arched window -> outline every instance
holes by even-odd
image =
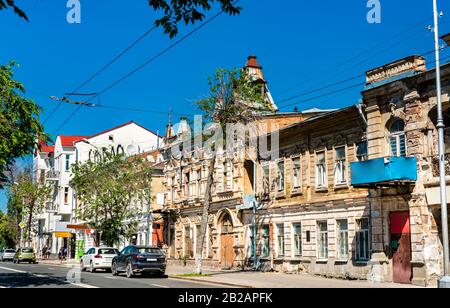
[[[389,131],[390,135],[389,136],[390,151],[390,155],[394,157],[401,157],[406,156],[406,145],[405,126],[404,122],[401,120],[395,120],[391,125]]]
[[[231,218],[229,214],[225,214],[225,215],[222,220],[222,224],[221,233],[224,234],[232,234],[233,232],[233,226]]]

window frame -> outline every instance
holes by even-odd
[[[315,168],[316,172],[315,176],[316,186],[316,190],[325,190],[328,188],[328,184],[327,163],[327,153],[326,149],[321,151],[317,151],[315,154]],[[325,182],[321,185],[319,185],[319,167],[323,165],[323,182]],[[323,164],[319,164],[319,155],[320,155],[323,154],[324,160]]]
[[[302,189],[303,184],[302,177],[302,155],[292,156],[292,189],[293,193],[297,193],[301,191]],[[296,167],[296,163],[298,160],[298,168]],[[294,183],[297,181],[299,183]],[[297,172],[298,170],[298,174],[296,174]]]
[[[293,251],[293,257],[302,257],[303,255],[303,237],[302,239],[303,229],[302,222],[294,222],[296,223],[292,223],[292,227]],[[297,228],[295,227],[299,226],[300,232],[298,235],[296,232]],[[297,242],[298,238],[300,240]],[[297,243],[299,243],[298,247]]]
[[[286,189],[286,164],[285,159],[281,159],[276,162],[277,177],[276,178],[276,190],[278,194],[284,194]],[[280,169],[280,165],[283,165],[282,170]]]
[[[336,231],[337,235],[336,238],[337,240],[336,244],[336,248],[337,256],[338,260],[348,260],[350,255],[349,240],[349,224],[348,219],[337,219],[336,222]],[[342,239],[343,233],[345,236],[345,250],[344,254],[341,253],[343,253],[341,245],[342,243]],[[345,230],[341,229],[340,221],[341,222],[345,222],[346,226]]]
[[[277,232],[277,256],[280,257],[285,257],[286,255],[286,250],[285,231],[285,227],[283,223],[279,224],[276,224]]]
[[[317,260],[322,261],[328,260],[329,256],[329,238],[328,221],[323,220],[321,221],[317,221],[316,225],[317,233],[316,241],[317,251]],[[326,230],[322,231],[320,227],[321,224],[323,224],[326,226]],[[325,246],[322,242],[322,235],[325,235],[325,242],[326,240]]]
[[[347,152],[347,148],[344,144],[344,146],[339,146],[334,148],[335,163],[334,178],[335,186],[347,186],[348,184],[348,175]],[[338,160],[338,155],[337,155],[339,150],[343,150],[343,155],[344,153],[343,159]],[[340,167],[340,174],[343,178],[343,180],[338,178],[338,173]]]
[[[358,262],[363,262],[365,263],[369,261],[371,256],[370,245],[371,241],[370,224],[370,219],[366,217],[362,217],[364,218],[356,219],[355,224],[355,260]],[[367,254],[366,258],[361,257],[360,253],[361,253],[360,245],[361,243],[360,237],[361,233],[365,238],[364,245],[363,249],[368,251],[363,251]],[[367,224],[367,228],[365,229],[361,228],[361,222],[366,220]]]
[[[69,154],[65,154],[65,161],[64,159],[65,165],[65,172],[70,172],[70,163],[71,155]]]
[[[405,121],[401,119],[395,119],[391,124],[389,128],[389,136],[388,141],[389,147],[389,156],[392,157],[406,157],[407,155],[407,144],[405,128]],[[398,124],[396,123],[402,123],[403,127],[403,130],[393,130],[394,125]],[[402,155],[401,148],[402,144],[404,148],[404,152]],[[393,143],[395,143],[395,153],[393,147]],[[403,138],[403,141],[400,139]]]

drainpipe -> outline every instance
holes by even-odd
[[[370,234],[369,239],[370,255],[371,255],[373,251],[372,230],[372,212],[371,191],[371,186],[369,186],[368,190],[368,194],[369,214],[369,226]],[[356,106],[363,122],[366,128],[366,133],[365,131],[366,136],[366,140],[367,154],[368,155],[369,144],[368,135],[369,134],[368,129],[368,120],[365,116],[363,110],[363,104],[362,102],[356,105]]]

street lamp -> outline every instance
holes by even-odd
[[[434,36],[435,44],[436,66],[436,84],[437,106],[438,115],[437,120],[437,126],[439,138],[439,159],[440,181],[441,212],[442,226],[442,237],[444,252],[443,250],[444,260],[444,277],[439,282],[439,288],[450,288],[449,255],[449,245],[448,222],[447,218],[448,214],[447,208],[446,181],[445,154],[444,133],[445,128],[442,109],[442,97],[440,67],[440,57],[439,34],[439,21],[438,23],[439,16],[437,4],[437,0],[433,0],[434,22]]]

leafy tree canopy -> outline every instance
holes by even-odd
[[[23,18],[28,21],[28,18],[24,11],[21,9],[16,5],[15,4],[15,0],[0,0],[0,10],[9,9],[7,8],[12,8],[17,15]]]
[[[149,202],[148,189],[151,182],[151,165],[142,158],[136,157],[126,159],[120,155],[114,155],[104,152],[98,160],[75,165],[73,169],[73,177],[71,184],[74,189],[80,202],[77,214],[78,218],[88,223],[99,232],[101,241],[110,247],[115,244],[124,236],[128,236],[134,227],[139,214]]]
[[[155,21],[155,25],[158,26],[163,27],[165,33],[168,34],[172,38],[178,34],[178,27],[179,23],[189,24],[193,24],[204,19],[205,13],[211,10],[214,4],[219,4],[224,12],[230,15],[236,15],[240,13],[242,9],[236,5],[237,1],[227,0],[147,0],[149,5],[156,11],[163,11],[163,16]],[[21,17],[28,21],[28,18],[25,12],[16,5],[14,0],[0,0],[0,10],[11,8]]]
[[[36,148],[38,140],[45,140],[49,137],[44,133],[44,129],[39,120],[40,108],[34,101],[23,96],[25,92],[24,86],[19,82],[14,80],[13,67],[17,65],[13,61],[8,64],[0,66],[0,189],[7,179],[6,172],[13,163],[16,158],[23,157],[30,154]]]
[[[193,24],[204,19],[205,13],[211,10],[213,5],[217,3],[219,4],[224,12],[230,15],[236,15],[240,13],[242,9],[236,5],[237,1],[229,0],[148,0],[149,5],[157,11],[163,11],[164,16],[156,21],[155,24],[164,28],[164,32],[172,38],[178,34],[178,25],[181,21],[185,24]]]

